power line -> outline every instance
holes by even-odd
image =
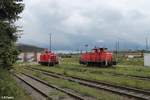
[[[120,45],[119,40],[117,40],[115,45],[116,49],[116,62],[118,58],[118,56]]]
[[[146,50],[148,50],[149,49],[148,44],[148,38],[146,36],[145,40],[146,44]]]
[[[50,32],[50,38],[49,36],[50,40],[49,43],[50,41],[49,45],[49,49],[51,52],[51,41],[52,35],[51,37],[52,34]]]

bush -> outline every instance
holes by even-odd
[[[14,98],[14,100],[26,100],[28,98],[29,99],[27,96],[27,95],[24,90],[20,87],[18,85],[14,79],[13,78],[8,71],[1,68],[0,69],[0,99],[5,96]]]

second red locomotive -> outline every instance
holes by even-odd
[[[80,64],[92,65],[101,66],[111,66],[116,64],[116,61],[113,61],[113,54],[112,53],[107,51],[107,48],[95,48],[91,51],[93,52],[89,52],[83,53],[80,57],[80,62],[79,60]]]
[[[47,65],[52,66],[59,63],[58,56],[54,53],[50,51],[47,50],[49,49],[45,49],[45,51],[41,54],[38,62],[42,65]]]

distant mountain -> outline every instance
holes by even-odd
[[[17,44],[16,46],[18,47],[16,48],[22,52],[40,52],[44,50],[44,48],[41,48],[36,46],[25,44]]]

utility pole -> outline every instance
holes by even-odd
[[[87,54],[88,48],[88,44],[85,44],[86,52]]]
[[[120,48],[120,44],[118,39],[118,52]]]
[[[148,47],[148,38],[146,36],[145,40],[146,44],[146,50],[150,49]]]
[[[51,32],[49,35],[49,40],[50,38],[49,43],[49,50],[51,53]],[[49,61],[48,66],[50,66],[50,58]]]
[[[116,41],[116,47],[115,45],[116,49],[116,61],[118,61],[118,57],[119,49],[119,40]]]
[[[51,41],[52,35],[51,37],[52,34],[50,32],[50,38],[49,36],[50,40],[49,43],[50,41],[49,47],[50,52],[51,50]]]
[[[118,51],[117,47],[118,49],[117,44],[117,40],[116,43],[116,61],[117,59],[117,55]]]

